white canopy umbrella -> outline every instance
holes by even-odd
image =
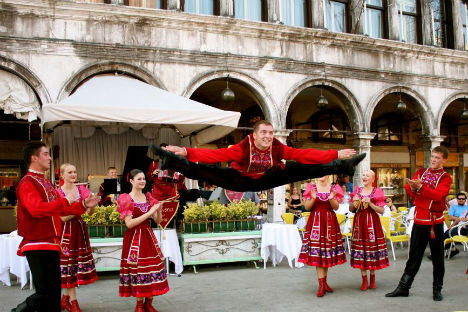
[[[62,124],[64,121],[81,126],[115,126],[123,123],[135,129],[140,129],[144,127],[174,126],[182,136],[191,136],[192,144],[201,144],[210,142],[226,135],[237,127],[240,116],[239,112],[221,110],[169,92],[132,78],[121,76],[109,76],[94,76],[77,89],[75,93],[59,103],[43,104],[41,123],[43,130],[52,129]]]

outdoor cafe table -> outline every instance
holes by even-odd
[[[266,263],[270,257],[274,266],[282,261],[283,258],[286,257],[291,268],[293,268],[293,260],[296,260],[295,265],[298,268],[303,266],[303,264],[296,262],[300,253],[302,245],[302,241],[296,225],[292,224],[264,223],[262,229],[261,255],[264,261],[264,267],[266,270]]]
[[[25,288],[24,287],[28,281],[28,274],[30,271],[28,263],[26,257],[21,257],[17,255],[17,250],[19,245],[22,240],[22,236],[18,236],[17,231],[15,231],[9,234],[0,235],[0,281],[6,285],[11,287],[10,273],[14,274],[18,279],[21,284],[21,288]]]

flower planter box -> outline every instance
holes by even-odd
[[[212,221],[212,226],[213,232],[231,232],[235,230],[235,221]]]
[[[89,237],[110,237],[111,235],[108,226],[104,225],[87,225]]]
[[[125,232],[127,229],[127,227],[123,224],[117,224],[113,225],[110,225],[110,226],[112,230],[112,237],[123,237]]]
[[[252,219],[247,219],[245,220],[236,220],[236,230],[239,231],[250,231],[255,230],[256,226],[256,221]]]
[[[198,222],[184,222],[184,232],[189,233],[205,233],[210,231],[209,224],[211,222],[205,221],[200,221]]]

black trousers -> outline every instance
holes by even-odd
[[[29,251],[25,252],[26,257],[32,274],[33,282],[36,292],[27,298],[26,300],[29,310],[41,312],[61,312],[61,307],[60,303],[61,289],[60,256],[58,251],[38,250],[36,251]]]
[[[230,168],[219,168],[207,165],[193,163],[185,158],[164,150],[154,145],[150,145],[151,150],[160,157],[161,169],[172,169],[183,174],[185,177],[196,180],[205,181],[209,183],[229,190],[241,192],[252,191],[262,191],[293,182],[322,177],[328,175],[342,173],[352,177],[356,165],[365,158],[365,153],[353,157],[349,159],[336,159],[327,164],[305,164],[294,162],[286,164],[285,168],[273,167],[266,171],[265,174],[258,178],[252,178],[244,176],[237,170]]]
[[[412,282],[419,269],[428,243],[429,243],[432,259],[433,269],[433,287],[441,288],[443,285],[443,279],[445,271],[444,260],[444,239],[443,224],[434,225],[435,238],[430,240],[430,233],[431,225],[424,225],[414,224],[411,234],[409,257],[407,261],[404,273],[410,277],[410,283]]]

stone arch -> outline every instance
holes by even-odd
[[[435,129],[440,132],[441,125],[443,114],[444,116],[445,111],[450,104],[454,101],[461,98],[468,98],[468,92],[457,91],[445,99],[441,106],[435,119],[436,124],[437,128]]]
[[[398,93],[400,92],[409,96],[414,99],[417,104],[416,106],[416,110],[420,117],[421,122],[423,130],[423,134],[430,135],[438,135],[437,129],[435,129],[433,121],[434,120],[433,115],[430,108],[424,98],[418,93],[412,89],[402,86],[392,86],[377,93],[369,102],[365,115],[365,131],[368,132],[370,131],[372,116],[375,109],[378,104],[383,98],[389,94],[394,93]]]
[[[314,79],[306,79],[296,84],[291,88],[280,107],[281,107],[280,116],[280,124],[284,127],[286,127],[286,121],[290,105],[299,93],[308,88],[318,86],[326,86],[339,92],[349,100],[350,106],[344,106],[342,108],[348,118],[350,126],[353,132],[360,132],[363,124],[363,115],[358,102],[354,95],[345,86],[338,82],[330,79],[325,80],[321,78]]]
[[[217,79],[224,79],[229,75],[230,78],[242,84],[249,89],[257,98],[265,118],[271,122],[276,129],[279,125],[277,115],[275,112],[273,101],[270,96],[266,92],[264,86],[257,80],[241,72],[225,70],[221,70],[217,71],[211,71],[197,76],[192,79],[185,91],[182,95],[189,98],[197,89],[207,82]]]
[[[25,81],[29,85],[36,95],[39,101],[40,106],[42,107],[43,103],[47,103],[51,102],[51,98],[49,93],[47,89],[44,84],[38,76],[31,71],[25,66],[16,61],[11,60],[7,58],[0,56],[0,69],[7,71],[19,77]]]
[[[117,72],[121,72],[137,78],[151,85],[167,90],[161,80],[156,77],[154,77],[152,73],[143,68],[131,64],[118,62],[100,62],[91,64],[80,70],[64,84],[64,86],[57,97],[57,103],[65,98],[81,83],[88,78],[101,73]]]

